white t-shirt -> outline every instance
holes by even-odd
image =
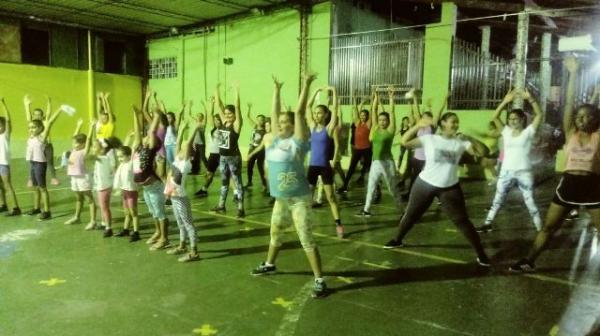
[[[10,152],[9,139],[7,135],[7,131],[5,129],[5,133],[0,134],[0,165],[10,165]]]
[[[128,161],[130,162],[125,162],[120,164],[115,172],[114,177],[113,189],[117,190],[136,191],[137,189],[136,183],[134,182],[133,165],[133,160]]]
[[[457,138],[445,138],[439,135],[427,134],[419,137],[423,147],[425,155],[425,165],[423,171],[418,175],[422,180],[436,187],[441,188],[449,187],[458,183],[458,164],[464,152],[471,147],[470,141],[464,141]]]
[[[110,151],[107,155],[98,156],[94,163],[94,190],[99,191],[104,190],[112,187],[114,182],[114,178],[113,171],[115,164],[114,152]]]
[[[513,136],[511,127],[505,126],[502,132],[502,136],[504,156],[501,171],[507,171],[530,170],[531,168],[530,152],[535,134],[535,129],[531,124],[521,131],[521,133],[517,136]]]
[[[191,170],[191,160],[182,160],[176,157],[172,164],[171,169],[171,175],[170,173],[166,184],[164,194],[173,197],[186,197],[187,195],[185,189],[185,180],[187,176]]]

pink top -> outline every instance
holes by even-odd
[[[164,142],[166,135],[166,127],[160,125],[156,128],[155,134],[160,141],[160,148],[158,152],[158,155],[162,156],[163,158],[166,157],[165,147],[164,146]]]
[[[26,159],[27,161],[42,162],[47,162],[44,152],[44,148],[46,144],[45,142],[41,140],[38,136],[33,136],[35,137],[31,137],[27,140]]]
[[[565,171],[585,171],[600,175],[600,154],[599,150],[600,140],[600,133],[595,132],[590,135],[590,141],[586,144],[582,145],[580,141],[580,132],[575,132],[570,138],[565,146],[566,162]]]
[[[80,150],[73,150],[69,156],[67,172],[67,176],[85,176],[86,172],[85,171],[85,148]]]

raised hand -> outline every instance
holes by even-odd
[[[278,80],[278,78],[274,75],[272,75],[273,80],[274,84],[277,89],[281,89],[281,87],[282,87],[284,83]]]
[[[32,101],[29,95],[28,94],[24,96],[23,101],[25,105],[30,105]]]

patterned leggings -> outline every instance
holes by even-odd
[[[533,197],[533,175],[531,171],[527,170],[513,171],[505,170],[500,173],[498,178],[495,197],[494,198],[493,203],[487,215],[485,222],[487,224],[491,224],[500,209],[504,203],[507,195],[514,185],[516,184],[521,191],[524,201],[533,220],[535,228],[539,231],[542,227],[542,222],[540,214]]]
[[[179,229],[180,237],[180,242],[183,243],[187,240],[189,240],[190,247],[193,248],[196,246],[196,231],[193,222],[192,212],[191,205],[190,201],[188,197],[171,197],[172,206],[175,218]]]
[[[238,208],[243,210],[243,193],[241,169],[241,156],[221,156],[219,168],[221,173],[222,185],[220,189],[220,195],[219,206],[221,207],[225,206],[225,203],[229,189],[230,180],[232,177],[235,187],[235,194],[239,197]]]

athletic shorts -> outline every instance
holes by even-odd
[[[220,155],[216,153],[210,153],[208,158],[207,161],[207,170],[212,173],[216,172],[217,168],[219,167],[220,161]]]
[[[47,162],[30,161],[30,178],[32,182],[32,186],[37,187],[46,188],[46,180]]]
[[[575,175],[567,173],[564,173],[556,189],[552,202],[562,206],[572,208],[582,206],[592,209],[600,208],[600,175],[593,174],[591,175]]]
[[[80,192],[91,191],[92,189],[92,185],[90,177],[87,173],[86,175],[82,176],[71,176],[71,190],[76,192]]]
[[[138,198],[138,191],[122,190],[122,198],[123,208],[128,209],[135,209],[137,208]]]
[[[309,194],[308,196],[292,197],[280,197],[276,198],[272,212],[270,233],[271,239],[270,244],[273,246],[281,246],[283,236],[287,228],[293,224],[296,230],[299,239],[303,248],[307,251],[313,251],[316,246],[312,231],[312,225],[310,216],[311,212],[311,198]]]
[[[0,164],[0,176],[9,176],[10,174],[10,167],[11,166],[7,165]]]
[[[317,182],[318,176],[322,176],[321,177],[323,184],[328,185],[333,185],[333,171],[330,165],[325,167],[317,166],[308,166],[307,179],[309,184],[314,186]]]

